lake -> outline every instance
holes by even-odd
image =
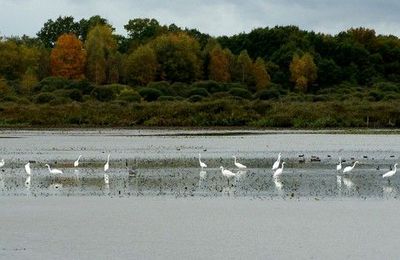
[[[0,158],[6,159],[0,173],[0,213],[1,219],[0,258],[81,258],[144,258],[148,259],[213,258],[335,259],[340,258],[362,259],[397,258],[398,216],[400,212],[398,197],[400,190],[400,176],[394,175],[390,180],[381,178],[400,158],[400,134],[347,134],[340,132],[233,130],[102,130],[26,130],[22,131],[6,130],[0,131]],[[273,179],[271,167],[280,151],[286,164],[282,176]],[[345,167],[357,160],[361,163],[348,175],[335,171],[340,156]],[[104,182],[104,165],[110,153],[109,184]],[[229,180],[221,174],[220,165],[238,174]],[[233,155],[237,156],[239,162],[246,165],[248,169],[239,171],[233,163]],[[63,174],[50,174],[45,164],[63,170]],[[29,179],[24,170],[24,164],[31,162],[32,174]],[[198,159],[199,152],[208,167],[201,170]],[[78,155],[82,155],[79,167],[72,167]]]

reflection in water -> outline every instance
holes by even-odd
[[[79,176],[80,172],[78,169],[75,169],[74,172],[75,177],[77,181],[79,180]]]
[[[283,191],[283,184],[280,180],[279,177],[273,177],[273,179],[275,186],[276,190],[280,193],[284,192]]]
[[[370,172],[356,173],[349,176],[338,175],[331,169],[324,171],[320,169],[300,169],[289,175],[273,178],[266,175],[266,170],[254,168],[246,173],[242,171],[238,172],[236,177],[227,178],[221,175],[218,169],[208,169],[204,172],[194,168],[142,168],[139,175],[131,178],[125,168],[113,169],[112,180],[109,179],[109,173],[105,175],[102,169],[80,168],[78,179],[74,168],[67,168],[64,175],[55,176],[48,173],[46,169],[34,176],[21,175],[21,171],[11,174],[0,174],[0,196],[9,195],[24,195],[28,193],[36,196],[51,195],[60,195],[127,196],[154,196],[158,195],[187,196],[222,196],[226,195],[240,197],[248,196],[263,197],[285,197],[295,194],[301,197],[315,196],[322,198],[342,196],[355,198],[380,197],[386,196],[397,199],[397,195],[399,188],[399,179],[395,178],[391,179],[391,183],[382,180],[381,176],[376,174],[375,170]]]
[[[31,186],[31,176],[27,176],[26,180],[25,181],[25,187],[29,190]]]
[[[383,186],[383,193],[385,197],[391,197],[396,196],[397,192],[397,189],[394,187],[389,183],[388,185]]]
[[[347,177],[343,177],[343,183],[348,189],[352,189],[354,188],[354,184],[353,181],[352,181]]]
[[[0,178],[0,189],[4,189],[5,188],[5,184],[4,179],[1,175]]]
[[[246,177],[247,171],[245,170],[239,170],[238,172],[237,170],[236,176],[238,179]]]
[[[49,188],[50,189],[61,189],[63,186],[63,184],[59,183],[54,183],[50,185]]]

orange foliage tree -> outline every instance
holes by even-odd
[[[230,68],[229,58],[225,51],[224,52],[218,44],[217,46],[212,49],[209,55],[210,56],[209,71],[209,78],[218,82],[229,82],[231,78],[230,71],[229,72]]]
[[[62,34],[58,39],[55,45],[51,52],[50,60],[52,75],[56,76],[60,76],[69,79],[79,79],[84,78],[84,71],[86,59],[86,53],[83,47],[82,42],[73,34]]]

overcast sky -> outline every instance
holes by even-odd
[[[0,35],[8,36],[25,34],[34,36],[48,19],[55,19],[60,15],[72,15],[77,20],[98,14],[108,19],[118,32],[125,35],[123,26],[130,19],[140,17],[156,18],[162,24],[174,23],[182,27],[196,28],[203,32],[216,36],[223,35],[230,35],[242,32],[247,32],[254,28],[279,25],[297,25],[301,28],[314,31],[334,34],[340,31],[359,26],[374,28],[379,34],[392,34],[400,36],[400,1],[390,0],[252,0],[114,0],[0,0]]]

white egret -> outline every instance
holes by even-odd
[[[30,162],[26,163],[28,164],[25,164],[24,168],[25,167],[26,174],[27,173],[28,175],[32,175],[31,174]]]
[[[245,169],[248,168],[244,165],[238,162],[237,161],[236,156],[233,156],[234,160],[234,163],[237,168],[241,169]]]
[[[279,168],[281,157],[281,153],[279,153],[278,158],[274,163],[272,167],[272,170],[275,170]]]
[[[353,166],[348,166],[344,168],[343,173],[347,173],[353,170],[356,164],[360,162],[357,161],[355,162],[354,162]]]
[[[57,169],[51,169],[50,165],[46,164],[44,165],[47,166],[50,173],[55,174],[63,174],[63,172],[61,170]]]
[[[5,164],[5,162],[3,158],[0,162],[0,168],[4,166]]]
[[[282,164],[281,168],[279,168],[274,172],[273,177],[275,178],[281,175],[283,172],[285,162],[282,162]]]
[[[383,178],[391,177],[391,176],[395,175],[395,174],[397,170],[397,164],[398,166],[397,162],[394,166],[394,169],[382,175]]]
[[[202,168],[207,168],[207,165],[203,162],[201,160],[201,155],[199,152],[199,163],[201,168],[204,169]]]
[[[339,158],[339,164],[336,166],[336,170],[339,171],[342,169],[342,161],[340,157]]]
[[[79,165],[79,161],[82,156],[83,155],[79,155],[78,159],[74,162],[74,167],[78,167]]]
[[[108,154],[107,161],[105,165],[104,166],[104,171],[107,172],[109,168],[109,162],[110,154]]]
[[[109,183],[109,178],[108,174],[104,173],[104,183],[108,185]]]
[[[220,167],[221,171],[224,176],[228,178],[233,177],[237,176],[236,175],[236,174],[229,170],[223,168],[225,167],[221,166]]]

